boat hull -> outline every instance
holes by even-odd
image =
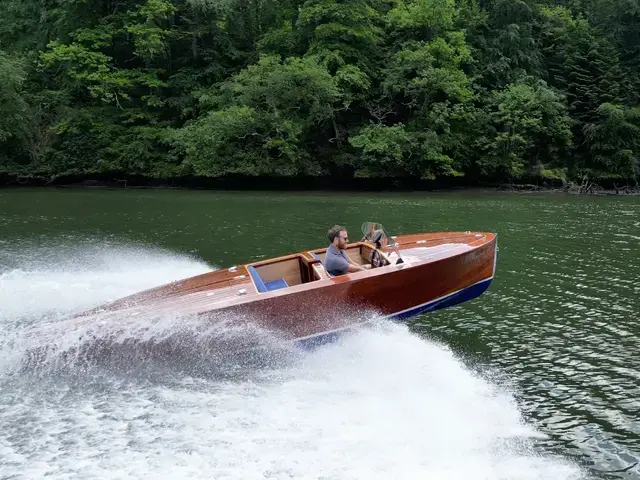
[[[125,315],[139,315],[141,321],[145,316],[166,313],[199,316],[214,322],[250,323],[276,334],[281,338],[306,345],[329,340],[342,332],[379,318],[403,320],[419,314],[453,306],[474,299],[486,291],[495,275],[497,252],[497,238],[495,234],[474,232],[448,233],[417,234],[396,237],[396,248],[381,249],[389,265],[335,277],[329,276],[323,268],[319,256],[327,249],[319,249],[212,272],[145,291],[82,314],[84,316],[106,311],[120,311]],[[269,291],[264,276],[273,275],[275,265],[299,266],[298,274],[302,279],[295,285]],[[365,256],[374,246],[364,241],[349,247],[352,254]],[[282,266],[282,276],[278,281],[286,285],[295,272]],[[404,263],[395,264],[394,255],[403,257]]]
[[[285,295],[276,296],[257,302],[231,307],[224,310],[240,317],[249,318],[261,327],[284,332],[287,337],[298,342],[308,343],[319,337],[329,335],[367,323],[372,319],[387,318],[402,321],[419,314],[453,306],[469,301],[479,296],[487,290],[494,276],[496,243],[488,243],[480,248],[442,259],[418,265],[393,265],[358,280],[337,277],[332,284]]]

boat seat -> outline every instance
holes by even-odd
[[[265,283],[257,271],[254,266],[250,266],[247,268],[257,288],[258,292],[264,293],[270,291],[279,290],[277,289],[285,288],[289,286],[286,281],[282,278],[271,281]]]
[[[268,282],[266,282],[265,285],[268,291],[271,291],[283,288],[287,288],[289,286],[287,283],[284,279],[285,278],[281,278]]]

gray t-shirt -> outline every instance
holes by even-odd
[[[325,269],[332,275],[339,275],[343,274],[347,272],[349,266],[349,262],[348,257],[344,250],[337,249],[332,245],[330,245],[327,250],[324,263]]]

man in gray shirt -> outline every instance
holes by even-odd
[[[341,275],[350,272],[357,272],[365,269],[354,261],[349,258],[345,251],[348,243],[348,234],[345,228],[336,224],[328,232],[328,237],[330,244],[327,250],[324,265],[328,273],[332,275]]]

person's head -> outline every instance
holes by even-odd
[[[374,239],[375,245],[376,243],[376,248],[382,248],[387,246],[388,244],[388,239],[387,237],[382,230],[378,230],[380,231],[375,232]]]
[[[328,238],[330,243],[335,247],[341,249],[345,249],[347,245],[348,241],[348,234],[346,228],[339,225],[334,225],[328,232]]]

